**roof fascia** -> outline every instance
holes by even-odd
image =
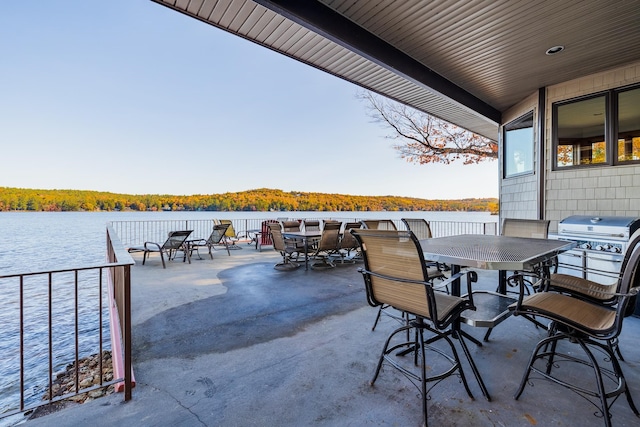
[[[497,124],[501,123],[501,112],[424,65],[346,18],[317,1],[283,0],[252,0],[257,3],[318,34],[411,81],[455,102],[461,106],[481,115]]]

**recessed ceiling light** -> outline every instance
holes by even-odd
[[[564,46],[556,46],[549,48],[546,52],[545,51],[546,55],[553,55],[558,53],[564,50]]]

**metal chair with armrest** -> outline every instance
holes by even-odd
[[[576,296],[575,291],[567,292],[566,288],[560,289],[551,285],[543,287],[540,292],[524,297],[524,283],[520,283],[521,291],[517,302],[512,305],[513,314],[523,316],[531,320],[533,316],[545,318],[550,321],[548,328],[549,334],[535,346],[519,387],[515,395],[516,400],[520,397],[526,385],[531,382],[531,374],[535,373],[569,389],[588,400],[598,408],[606,426],[611,426],[610,406],[620,395],[624,394],[631,409],[636,416],[640,414],[634,403],[622,370],[611,344],[620,334],[627,309],[632,298],[636,297],[639,290],[640,245],[636,244],[630,254],[615,290],[603,290],[589,289],[589,294],[598,300]],[[563,370],[558,369],[558,361],[576,362],[578,366],[590,366],[594,372],[596,385],[594,389],[589,389],[583,383],[583,378],[567,377],[562,375]],[[599,362],[592,349],[596,349],[605,356]],[[561,341],[571,348],[562,352],[558,345]],[[586,358],[579,357],[576,346],[583,351]],[[541,366],[536,366],[537,361],[542,361]],[[601,303],[608,300],[609,305]],[[611,366],[605,368],[602,363]],[[597,403],[589,399],[596,398]],[[549,281],[553,283],[553,277]]]
[[[475,309],[470,283],[478,278],[473,271],[459,272],[446,282],[466,277],[468,296],[458,297],[435,291],[429,277],[419,241],[410,231],[368,230],[351,230],[362,246],[365,267],[358,270],[363,274],[368,304],[375,307],[386,305],[392,306],[408,314],[405,323],[390,334],[385,343],[371,385],[375,383],[384,362],[397,369],[409,379],[418,383],[421,393],[424,424],[428,424],[427,420],[428,382],[438,383],[451,375],[458,375],[468,395],[472,397],[453,339],[458,340],[478,382],[485,396],[489,399],[489,395],[463,338],[454,328],[464,310]],[[398,349],[404,354],[414,352],[413,363],[403,363],[403,358],[395,354]],[[446,350],[431,345],[443,339],[448,345]],[[409,339],[409,331],[415,332],[415,339]],[[427,351],[435,357],[429,359],[427,368]],[[414,372],[419,359],[419,373]],[[447,364],[445,369],[439,362]],[[406,341],[401,339],[406,334]]]

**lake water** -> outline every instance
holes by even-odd
[[[239,219],[273,219],[289,216],[297,218],[377,219],[423,218],[429,221],[478,222],[498,222],[498,216],[480,212],[1,212],[0,217],[0,275],[72,268],[105,263],[106,241],[105,224],[112,221]],[[25,314],[25,336],[26,404],[33,402],[41,396],[47,383],[48,368],[46,361],[48,346],[47,324],[48,286],[46,280],[31,280],[24,286]],[[16,408],[19,389],[19,334],[18,287],[15,280],[0,279],[0,414]],[[54,285],[53,301],[55,324],[59,326],[54,332],[57,354],[54,364],[54,373],[73,360],[74,336],[63,331],[73,327],[73,300],[67,297],[73,288],[73,277]],[[97,303],[87,307],[80,306],[79,320],[87,338],[81,338],[80,348],[97,349],[95,333],[99,325]],[[97,289],[81,289],[79,294],[82,301],[98,300]],[[107,326],[106,315],[102,325]],[[108,328],[105,337],[108,346]]]

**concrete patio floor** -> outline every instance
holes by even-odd
[[[261,253],[248,245],[228,253],[216,250],[213,259],[194,259],[191,264],[173,261],[163,269],[157,256],[152,256],[143,267],[139,253],[132,274],[133,327],[135,387],[132,401],[125,403],[118,393],[25,422],[30,426],[100,426],[123,425],[150,426],[418,426],[423,423],[418,389],[395,369],[385,367],[373,388],[369,385],[385,338],[398,324],[387,317],[371,332],[377,309],[366,304],[363,282],[355,264],[322,271],[299,269],[285,273],[272,268],[280,256],[267,247]],[[547,381],[535,380],[517,401],[513,398],[533,347],[546,333],[522,318],[511,317],[494,329],[489,342],[480,347],[468,344],[493,400],[489,402],[483,396],[462,354],[465,371],[475,399],[468,398],[458,377],[449,377],[431,389],[428,416],[430,426],[603,426],[603,420],[593,415],[596,409],[583,398]],[[640,404],[640,318],[629,317],[619,342],[626,361],[621,363],[636,403]],[[640,426],[623,396],[612,404],[613,426]],[[478,288],[495,290],[496,272],[479,271]],[[586,367],[562,368],[574,370],[577,377],[589,377],[593,373]],[[486,330],[464,326],[466,330],[480,339]]]

